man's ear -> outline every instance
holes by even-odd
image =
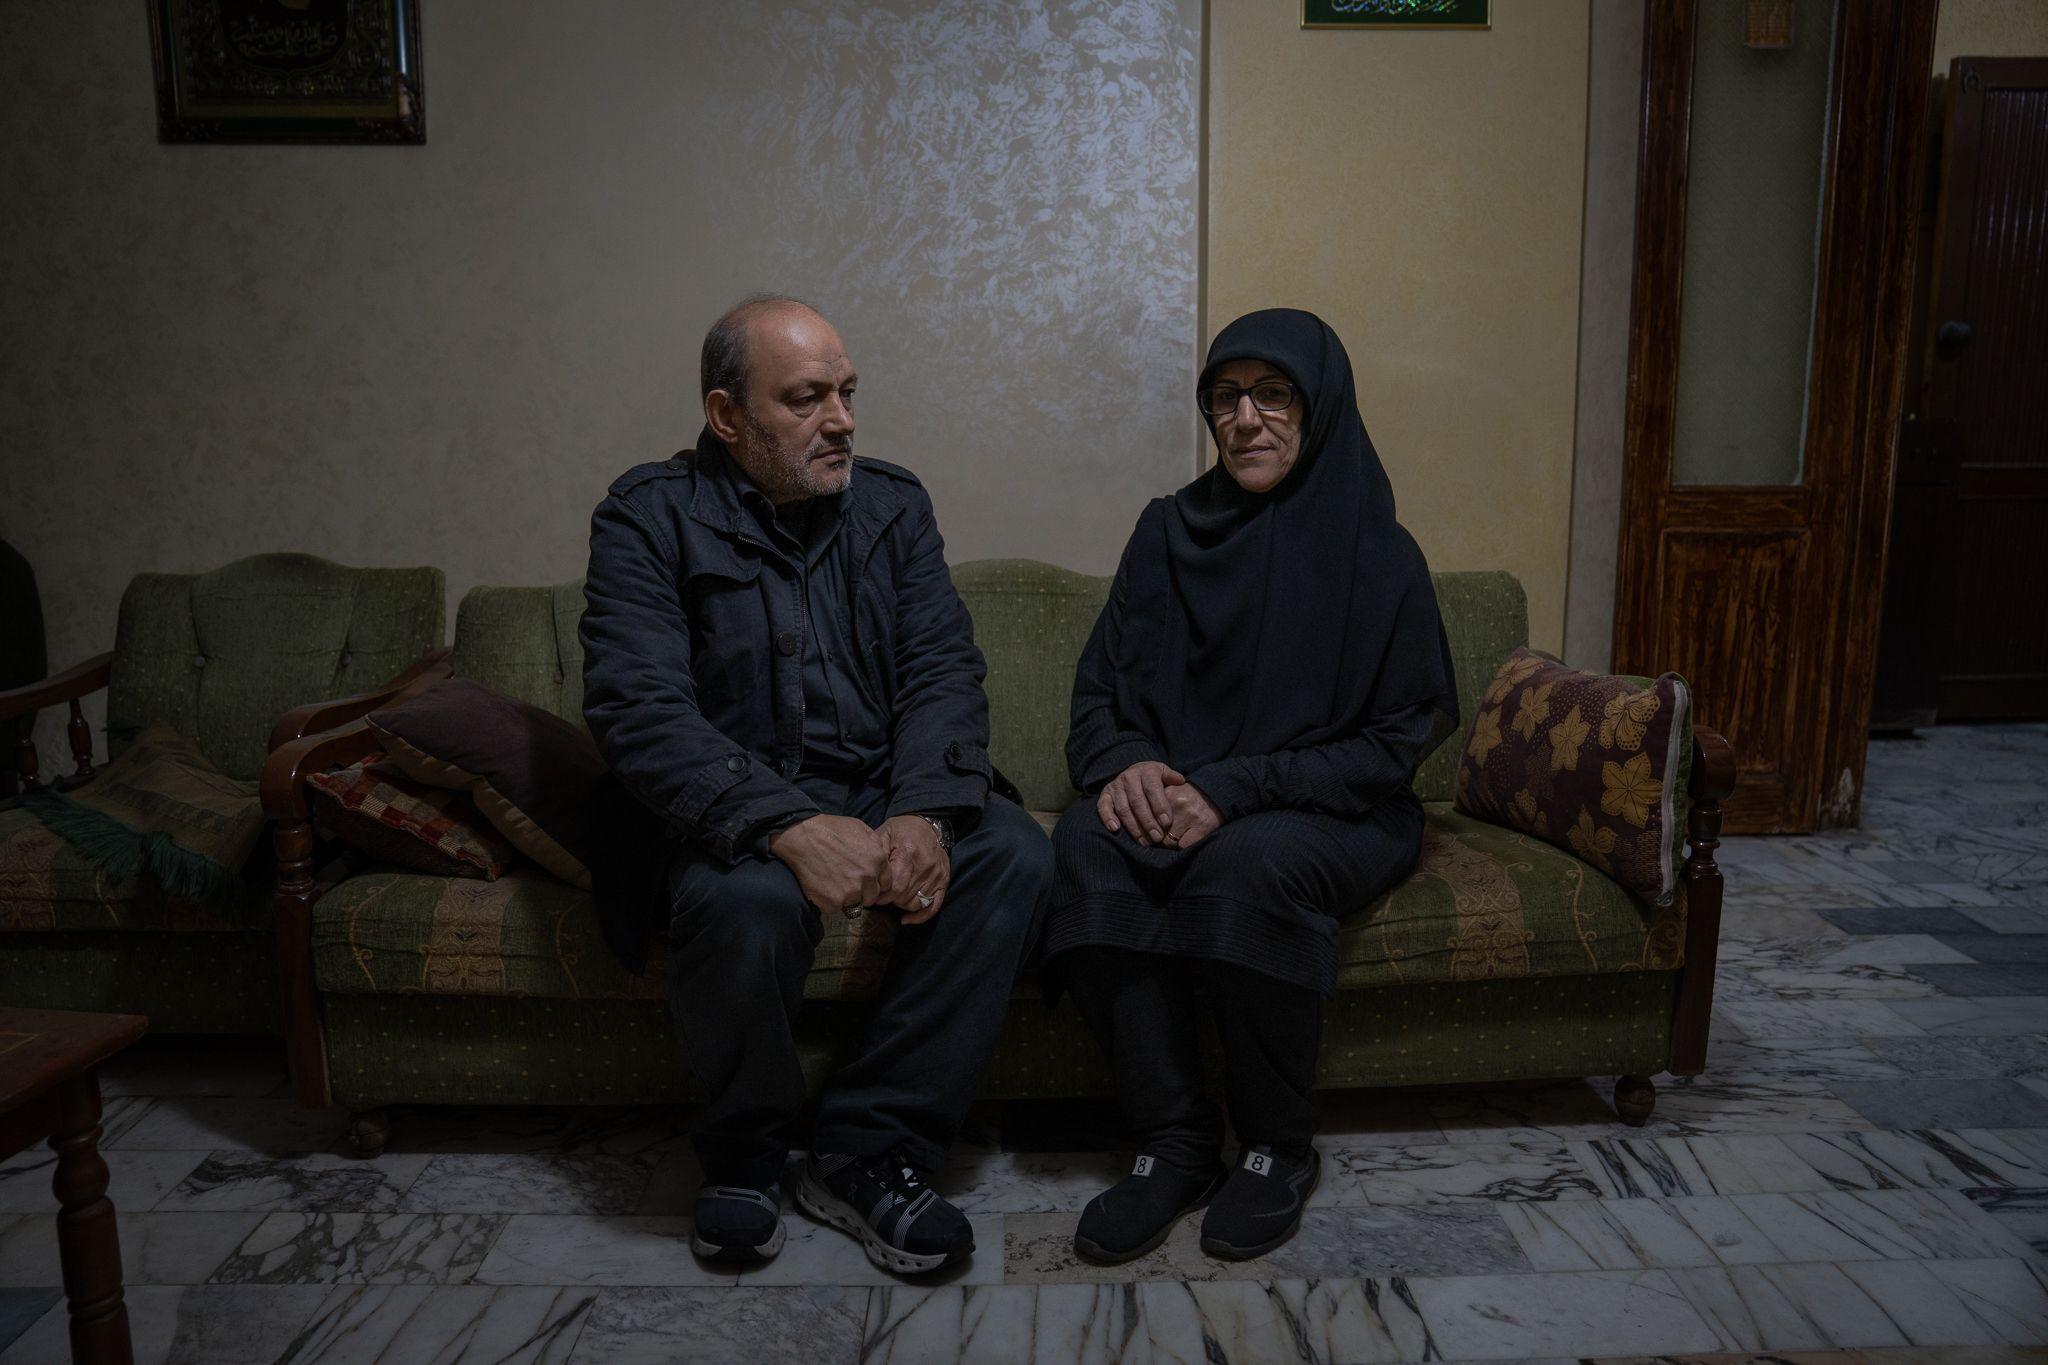
[[[706,423],[720,440],[729,446],[734,445],[738,438],[741,407],[729,390],[715,389],[704,396],[704,410]]]

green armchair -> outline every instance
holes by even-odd
[[[74,771],[56,785],[69,789],[91,781],[96,771],[92,736],[80,703],[101,688],[107,692],[107,759],[115,758],[144,726],[166,725],[197,741],[209,761],[228,777],[254,784],[272,744],[341,722],[347,706],[309,702],[382,686],[377,695],[437,665],[445,618],[445,581],[439,569],[360,569],[298,553],[247,557],[204,574],[138,574],[122,596],[112,650],[46,679],[0,693],[0,721],[65,704]],[[106,875],[17,805],[0,813],[0,999],[17,1006],[145,1013],[159,1031],[271,1032],[278,1026],[269,899],[259,892],[230,905],[204,905],[165,894],[147,874]],[[15,756],[25,788],[36,789],[40,774],[33,744],[23,741]]]

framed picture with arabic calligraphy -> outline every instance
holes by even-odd
[[[1420,28],[1489,29],[1489,0],[1303,0],[1303,28],[1382,28],[1389,29]]]
[[[161,142],[424,143],[419,0],[146,0],[151,21]]]

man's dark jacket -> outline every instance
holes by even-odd
[[[702,856],[728,864],[750,854],[759,835],[819,810],[794,783],[804,756],[802,663],[809,632],[804,591],[741,498],[744,476],[722,444],[706,429],[696,450],[632,469],[615,481],[593,516],[583,624],[585,718],[602,754],[627,789]],[[991,784],[985,664],[948,571],[930,499],[914,475],[900,467],[862,457],[844,497],[840,534],[849,536],[851,664],[891,714],[890,814],[981,809]],[[651,919],[620,925],[620,906],[607,914],[606,937],[630,960],[638,957]]]

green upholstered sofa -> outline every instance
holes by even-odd
[[[491,883],[325,863],[307,821],[304,776],[375,748],[359,723],[280,747],[265,772],[264,793],[280,849],[279,940],[294,1079],[301,1103],[351,1107],[358,1150],[378,1149],[391,1103],[669,1103],[692,1093],[665,1005],[660,945],[645,972],[626,973],[603,945],[589,897],[531,867]],[[1710,858],[1729,771],[1719,740],[1696,732],[1690,816],[1694,847],[1677,903],[1662,910],[1640,904],[1597,870],[1555,847],[1459,814],[1448,805],[1461,732],[1430,758],[1415,783],[1430,812],[1422,861],[1405,883],[1358,915],[1342,934],[1342,993],[1329,1010],[1321,1080],[1331,1088],[1616,1075],[1621,1116],[1640,1123],[1650,1110],[1652,1073],[1703,1069],[1721,885]],[[1016,560],[963,563],[953,571],[988,660],[994,758],[1046,824],[1073,798],[1063,756],[1072,668],[1107,591],[1107,580]],[[451,669],[581,722],[580,584],[473,590],[458,607]],[[983,1093],[1000,1097],[1102,1094],[1108,1076],[1069,1003],[1050,1010],[1029,981],[1019,984]],[[830,917],[807,988],[806,1063],[821,1071],[856,1033],[844,1022],[876,990],[890,919]],[[1527,636],[1525,595],[1510,574],[1480,571],[1435,577],[1469,718],[1501,659]]]
[[[357,569],[301,554],[265,554],[199,574],[142,573],[129,584],[120,603],[113,649],[62,674],[0,694],[0,719],[68,704],[74,771],[60,786],[89,782],[95,772],[92,739],[80,702],[106,689],[108,761],[143,727],[162,723],[195,740],[220,772],[254,787],[274,741],[333,723],[313,701],[358,692],[415,666],[443,641],[446,584],[440,569]],[[254,891],[237,904],[216,906],[166,895],[145,872],[123,877],[105,875],[18,805],[0,812],[0,998],[9,1005],[141,1013],[160,1031],[270,1032],[277,1026],[267,855]],[[30,787],[38,775],[33,747],[25,746],[17,758]]]

